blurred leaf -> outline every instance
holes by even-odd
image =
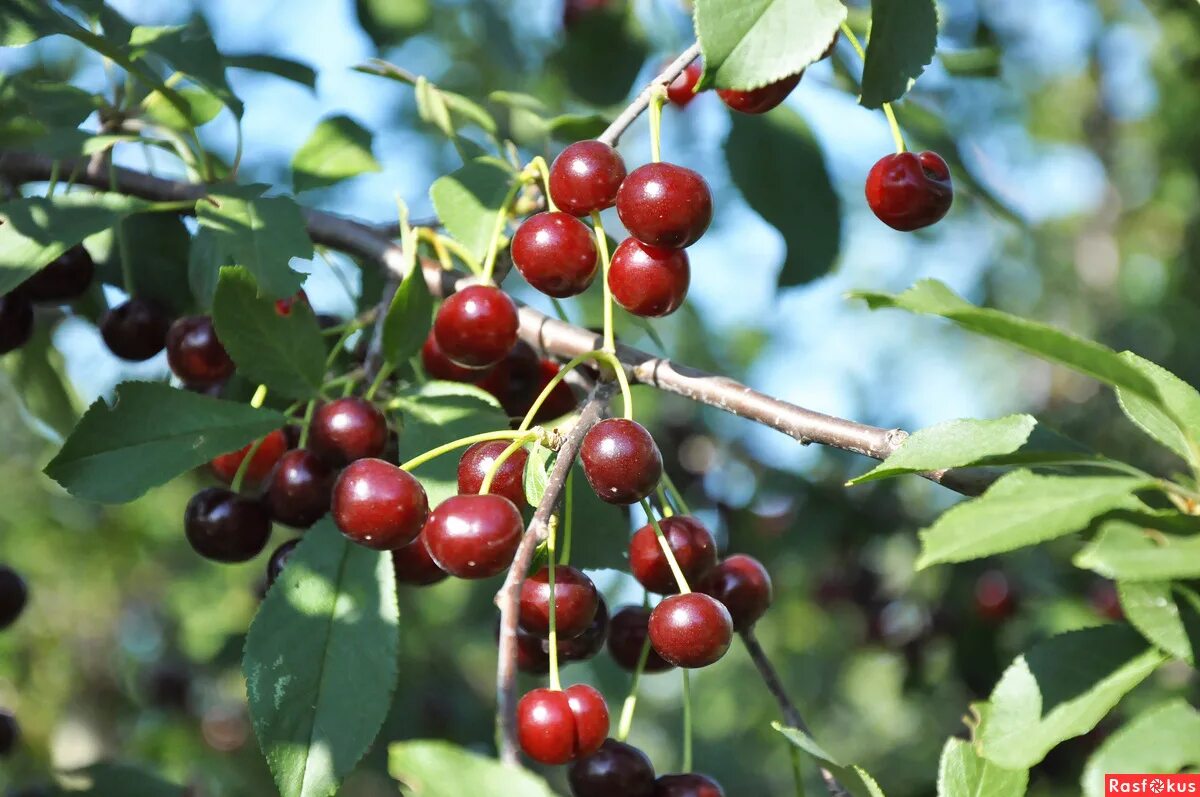
[[[227,81],[224,60],[214,43],[210,32],[202,17],[196,15],[188,25],[163,27],[137,26],[133,28],[129,40],[132,58],[139,59],[151,54],[160,58],[176,69],[203,84],[219,98],[240,119],[244,110],[241,102],[233,93]]]
[[[310,66],[299,61],[267,54],[246,54],[242,55],[225,55],[226,67],[245,69],[275,75],[315,90],[317,77],[316,71]]]
[[[1200,639],[1200,602],[1194,593],[1181,587],[1179,599],[1174,595],[1172,582],[1139,581],[1135,582],[1119,582],[1117,586],[1121,607],[1128,621],[1156,646],[1176,658],[1194,663],[1196,646]]]
[[[1026,793],[1029,773],[1026,769],[1011,770],[1002,768],[978,756],[971,744],[960,739],[950,738],[943,749],[939,765],[937,788],[938,797],[1023,797]]]
[[[434,302],[425,279],[424,270],[418,265],[412,268],[398,286],[384,321],[382,344],[382,351],[386,360],[394,366],[403,364],[419,352],[432,326]]]
[[[197,215],[201,225],[215,234],[219,265],[230,263],[246,268],[252,273],[260,289],[271,298],[285,298],[295,294],[303,281],[303,275],[291,269],[289,264],[292,257],[307,259],[313,257],[313,250],[299,206],[288,197],[262,197],[265,185],[232,186],[208,195],[209,200],[197,204]]]
[[[159,91],[151,92],[142,103],[144,114],[149,120],[172,130],[185,131],[192,127],[200,127],[216,118],[224,106],[222,100],[208,90],[198,87],[185,87],[176,92],[186,104],[188,111],[186,115]]]
[[[464,122],[473,123],[490,134],[495,134],[497,130],[496,122],[489,112],[473,100],[463,95],[443,89],[438,89],[452,115],[457,117]],[[455,123],[455,129],[460,128],[461,124]]]
[[[1154,581],[1174,579],[1200,578],[1200,536],[1179,536],[1166,534],[1156,529],[1148,529],[1124,520],[1110,520],[1102,525],[1098,535],[1075,556],[1074,564],[1078,567],[1094,571],[1108,578],[1123,581]]]
[[[359,21],[365,31],[379,49],[399,44],[425,27],[431,19],[432,11],[429,0],[356,0],[356,8]]]
[[[20,118],[26,121],[33,119],[48,127],[75,128],[102,105],[103,98],[66,83],[35,80],[25,75],[9,75],[0,85],[0,123],[9,124]]]
[[[322,120],[307,140],[295,154],[291,163],[293,188],[296,192],[325,187],[365,172],[378,172],[382,170],[372,151],[372,133],[347,116],[339,115]]]
[[[863,73],[860,103],[865,107],[880,108],[883,104],[897,100],[906,93],[911,82],[916,80],[932,61],[936,49],[938,28],[938,13],[934,0],[872,0],[870,33]]]
[[[45,473],[78,498],[105,503],[126,503],[221,454],[235,450],[285,424],[284,416],[271,410],[251,408],[247,405],[212,398],[159,383],[127,382],[118,385],[112,407],[99,398],[85,413],[61,449],[45,468]]]
[[[784,726],[775,721],[771,726],[779,732],[792,744],[810,755],[831,772],[840,782],[843,787],[854,797],[884,797],[884,792],[867,772],[857,765],[843,765],[831,756],[806,733],[798,729]]]
[[[127,256],[138,296],[155,300],[175,315],[183,315],[193,304],[193,298],[186,278],[191,241],[184,223],[179,216],[172,214],[140,214],[119,220],[114,227],[119,225],[129,249]],[[122,284],[123,276],[119,246],[112,246],[104,263],[98,263],[102,274],[114,284]]]
[[[46,0],[10,0],[6,3],[5,14],[0,30],[3,34],[0,38],[0,46],[7,47],[22,46],[43,37],[64,32],[73,22],[51,7]]]
[[[167,781],[152,773],[131,765],[112,762],[103,762],[69,772],[68,784],[60,787],[61,794],[82,797],[168,797],[186,797],[187,791],[183,786]]]
[[[438,178],[430,187],[430,195],[436,213],[448,232],[481,262],[487,254],[496,225],[496,220],[515,177],[506,165],[494,158],[479,158],[468,163],[453,173]]]
[[[65,374],[65,363],[62,354],[52,345],[51,328],[43,323],[35,327],[34,335],[21,349],[0,360],[7,372],[23,409],[33,419],[45,425],[59,437],[57,445],[69,434],[79,417],[77,399]]]
[[[545,113],[548,109],[542,100],[532,95],[518,92],[506,91],[494,91],[487,96],[490,102],[514,108],[530,111],[539,114]]]
[[[938,51],[937,55],[943,66],[948,73],[957,77],[996,77],[1000,75],[1001,59],[1001,51],[995,47],[982,46],[973,48],[949,51],[945,50]]]
[[[526,499],[531,506],[536,508],[541,502],[546,490],[550,471],[554,464],[556,452],[538,443],[528,449],[528,456],[523,474],[523,486]]]
[[[462,797],[467,794],[476,797],[557,797],[544,780],[523,768],[507,766],[495,759],[484,757],[447,742],[435,740],[417,740],[394,743],[389,746],[389,774],[402,783],[402,793],[407,797]]]
[[[607,117],[597,113],[591,114],[565,114],[553,117],[546,121],[548,133],[554,138],[570,142],[598,137],[608,126],[611,120]]]
[[[1118,388],[1117,395],[1120,407],[1130,420],[1152,438],[1187,461],[1200,464],[1200,395],[1196,389],[1162,367],[1126,350],[1119,355],[1154,384],[1161,399],[1161,406],[1129,391]]]
[[[188,257],[188,285],[199,306],[203,309],[210,309],[220,273],[222,258],[220,239],[214,231],[203,227],[192,237]]]
[[[602,107],[619,103],[627,98],[634,81],[650,53],[650,46],[630,2],[610,2],[589,10],[569,25],[561,39],[561,46],[549,57],[548,70],[558,72],[564,76],[569,90],[577,97],[590,105]]]
[[[1144,711],[1107,738],[1086,763],[1081,780],[1082,794],[1086,797],[1104,797],[1108,792],[1105,787],[1105,776],[1110,773],[1176,773],[1186,768],[1193,769],[1200,765],[1200,713],[1180,697]]]
[[[332,794],[375,740],[387,713],[398,677],[399,621],[394,574],[389,555],[351,543],[327,518],[305,534],[288,560],[286,568],[266,596],[248,632],[243,665],[252,723],[282,797],[325,797]]]

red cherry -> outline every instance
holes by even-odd
[[[742,631],[752,627],[766,612],[772,601],[773,591],[771,579],[765,567],[755,558],[742,554],[735,554],[722,561],[699,583],[698,590],[717,599],[729,610],[735,630]]]
[[[590,755],[599,749],[608,735],[610,724],[609,712],[605,701],[600,692],[588,685],[578,684],[569,687],[565,690],[576,724],[577,746],[576,757]]]
[[[25,345],[32,336],[34,328],[34,315],[32,305],[22,293],[14,292],[0,296],[0,355],[13,351]]]
[[[1005,574],[998,570],[990,570],[983,573],[978,579],[975,586],[975,603],[976,613],[984,620],[998,623],[1007,619],[1015,613],[1017,606],[1016,597]]]
[[[945,161],[935,153],[926,151],[919,153],[905,152],[884,156],[870,170],[866,183],[866,196],[868,204],[879,219],[896,230],[911,231],[932,225],[944,217],[950,209],[954,197],[949,168]]]
[[[595,139],[572,143],[555,159],[550,169],[549,180],[549,192],[558,209],[575,216],[583,216],[612,206],[617,200],[618,191],[626,177],[626,170],[621,156],[610,146]]]
[[[661,520],[659,524],[689,585],[695,585],[717,566],[717,548],[711,533],[695,518],[688,516],[675,516]],[[678,593],[678,586],[652,524],[648,523],[634,534],[629,544],[630,569],[635,578],[649,591],[664,594]]]
[[[299,539],[293,539],[283,543],[272,553],[267,566],[267,581],[268,587],[274,584],[283,571],[294,550],[299,543]]]
[[[570,767],[568,777],[573,797],[654,797],[655,779],[653,766],[649,759],[641,750],[611,738],[605,740],[598,751],[589,756],[580,758]]]
[[[557,633],[564,638],[570,638],[585,632],[593,622],[598,605],[599,597],[595,585],[588,576],[576,568],[561,565],[555,567],[554,606]],[[519,623],[529,632],[546,636],[550,630],[550,606],[549,567],[543,567],[523,581],[520,592]]]
[[[133,298],[105,312],[99,323],[101,335],[107,346],[114,355],[129,361],[142,361],[150,359],[164,348],[170,319],[164,310],[153,301],[137,298]]]
[[[73,300],[83,295],[91,285],[95,271],[95,263],[83,245],[75,245],[21,284],[18,289],[26,298],[33,302],[58,303]]]
[[[309,444],[313,451],[333,465],[342,465],[358,459],[379,457],[385,450],[388,440],[387,422],[383,413],[367,400],[356,397],[344,397],[317,407],[311,423]]]
[[[393,550],[404,547],[417,538],[428,515],[428,504],[424,489],[412,475],[396,466],[379,459],[366,458],[354,461],[343,471],[334,486],[332,500],[333,518],[339,529],[352,541],[376,550]]]
[[[669,84],[667,90],[668,100],[676,106],[682,108],[687,106],[696,96],[695,88],[703,72],[702,62],[698,59],[688,64],[684,71]]]
[[[489,372],[479,369],[465,368],[451,361],[439,347],[431,331],[427,337],[421,352],[422,364],[428,376],[434,379],[466,383],[472,383],[477,381]]]
[[[0,629],[6,628],[13,624],[21,615],[28,601],[28,588],[23,578],[13,569],[4,565],[0,565]]]
[[[622,669],[631,672],[635,671],[648,633],[648,628],[651,611],[640,606],[626,606],[617,611],[611,618],[607,641],[609,654]],[[657,673],[671,670],[674,666],[665,660],[651,646],[644,671],[650,673]]]
[[[295,449],[282,454],[268,482],[265,500],[275,520],[291,527],[301,529],[309,528],[329,511],[336,474],[333,468],[320,457],[308,449]]]
[[[636,315],[648,317],[661,317],[672,313],[682,305],[690,283],[689,259],[685,251],[651,246],[631,237],[620,244],[613,255],[608,276],[608,283],[615,301],[625,309]]]
[[[704,775],[695,773],[663,775],[657,780],[653,797],[725,797],[725,793],[720,785],[714,780]]]
[[[803,71],[759,88],[745,91],[730,89],[719,89],[717,93],[725,104],[733,110],[748,114],[761,114],[771,110],[780,105],[799,83],[803,75]]]
[[[443,580],[449,575],[439,568],[430,555],[424,541],[423,535],[419,535],[416,539],[404,547],[392,551],[391,555],[397,583],[418,586],[428,586]]]
[[[1089,589],[1088,598],[1090,606],[1096,614],[1109,620],[1120,621],[1125,619],[1116,585],[1112,581],[1104,580],[1099,580]]]
[[[585,475],[596,494],[604,501],[616,504],[632,504],[648,496],[658,484],[663,470],[661,455],[652,437],[644,427],[634,421],[623,419],[606,419],[596,424],[585,436],[581,448],[581,459]]]
[[[564,212],[543,212],[526,219],[515,232],[511,245],[511,254],[515,267],[535,289],[551,297],[564,298],[580,294],[590,286],[598,270],[598,255],[591,229],[577,218]]]
[[[278,315],[285,316],[290,315],[292,309],[296,302],[311,306],[310,302],[306,293],[302,288],[297,293],[290,297],[275,300],[275,308]]]
[[[560,662],[571,662],[588,660],[597,655],[604,645],[607,638],[610,620],[607,605],[603,597],[598,595],[596,612],[591,623],[581,634],[574,637],[566,638],[558,637],[558,651]]]
[[[424,529],[425,542],[430,554],[439,567],[452,575],[467,579],[487,578],[504,571],[511,563],[523,533],[523,520],[516,506],[506,498],[493,494],[452,496],[441,503],[430,515]]]
[[[216,335],[211,316],[185,316],[176,320],[169,328],[166,339],[167,357],[171,370],[188,386],[205,386],[223,382],[233,373],[235,366]]]
[[[439,347],[452,362],[471,368],[486,368],[499,363],[517,342],[519,319],[516,306],[508,295],[496,287],[481,285],[472,285],[453,294],[443,302],[435,317],[433,333]]]
[[[590,686],[576,685],[563,691],[536,689],[526,694],[518,704],[518,738],[523,751],[534,760],[547,765],[562,765],[580,756],[589,755],[599,749],[607,735],[609,726],[608,710],[602,696]]]
[[[271,432],[263,438],[248,466],[243,481],[249,485],[257,485],[267,478],[287,449],[287,439],[282,429]],[[215,457],[210,463],[210,469],[216,477],[227,484],[231,484],[238,470],[254,443],[251,443],[238,450]]]
[[[621,221],[633,237],[652,246],[675,249],[684,248],[696,242],[709,227],[713,214],[712,194],[704,178],[693,170],[674,164],[660,162],[646,164],[635,169],[622,183],[616,199],[617,211]]]
[[[540,369],[538,356],[531,346],[523,341],[519,340],[502,361],[489,370],[477,383],[479,387],[493,395],[510,417],[521,417],[527,412],[539,390]]]
[[[708,595],[693,592],[666,597],[651,613],[649,624],[649,635],[655,650],[667,661],[684,668],[698,668],[710,665],[724,656],[732,640],[733,628],[730,613],[720,602]]]
[[[508,448],[510,441],[501,440],[476,443],[465,450],[458,466],[458,490],[460,494],[477,494],[487,473],[502,452]],[[489,493],[505,497],[519,507],[524,506],[526,502],[523,481],[528,452],[524,449],[518,449],[500,466],[490,486]]]
[[[270,536],[271,524],[269,515],[260,502],[234,493],[225,488],[209,487],[195,494],[189,501],[185,510],[184,523],[186,536],[193,549],[206,558],[221,562],[242,562],[251,559],[263,550]]]

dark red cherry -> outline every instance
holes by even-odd
[[[20,285],[19,290],[32,302],[58,303],[70,301],[83,295],[91,285],[95,271],[95,263],[87,251],[81,244],[72,247]]]
[[[6,711],[0,709],[0,757],[6,757],[12,754],[16,748],[21,738],[20,728],[14,716]]]
[[[370,402],[359,397],[344,397],[317,407],[311,423],[309,445],[312,450],[333,465],[343,465],[358,459],[379,457],[385,450],[388,440],[387,422],[383,413]]]
[[[451,361],[439,347],[431,331],[427,337],[421,352],[422,363],[427,375],[433,379],[466,383],[474,383],[484,376],[489,372],[479,369],[465,368]]]
[[[186,537],[193,548],[206,558],[221,562],[243,562],[255,557],[265,548],[271,532],[271,521],[267,510],[259,501],[239,495],[223,487],[209,487],[195,494],[189,501],[185,511],[184,522]]]
[[[34,328],[34,315],[32,306],[27,298],[18,291],[0,296],[0,354],[5,354],[24,346],[32,336]]]
[[[416,586],[427,586],[444,580],[448,575],[432,559],[425,544],[423,534],[407,545],[391,552],[394,571],[398,583]]]
[[[521,514],[511,500],[498,495],[454,495],[441,503],[430,515],[423,531],[427,548],[433,559],[441,568],[452,575],[467,579],[488,578],[506,570],[512,561],[524,530]]]
[[[632,672],[636,670],[647,635],[651,611],[640,606],[631,606],[620,608],[610,619],[607,643],[610,656],[622,669]],[[672,669],[673,665],[665,660],[651,646],[644,671],[650,673],[664,672]]]
[[[696,668],[708,666],[724,656],[732,640],[733,628],[730,613],[720,602],[708,595],[694,592],[666,597],[651,613],[649,627],[650,642],[663,659],[679,667]]]
[[[655,777],[652,763],[642,750],[610,738],[604,741],[599,750],[589,756],[580,758],[570,766],[568,777],[573,797],[654,797]]]
[[[310,527],[330,510],[332,495],[336,474],[333,468],[323,459],[308,449],[297,449],[285,452],[277,463],[268,483],[265,500],[274,520],[297,529],[305,529]]]
[[[725,793],[720,785],[710,777],[695,773],[663,775],[656,782],[653,797],[725,797]]]
[[[28,588],[23,578],[13,569],[4,565],[0,565],[0,630],[9,627],[16,621],[23,611],[27,603],[28,597]]]
[[[365,458],[354,461],[344,469],[334,485],[332,497],[332,513],[336,526],[352,541],[376,550],[393,550],[404,547],[417,538],[429,514],[426,494],[420,483],[409,473],[381,459]]]
[[[453,294],[443,302],[435,317],[433,333],[440,350],[453,362],[467,368],[486,368],[501,362],[517,342],[519,319],[516,306],[508,295],[496,287],[481,285],[471,285]]]
[[[287,449],[287,438],[282,430],[274,430],[263,438],[248,466],[244,478],[245,483],[252,486],[261,483],[271,472]],[[227,484],[231,484],[238,470],[254,443],[251,443],[236,451],[227,453],[214,458],[210,463],[210,469],[216,477]]]
[[[189,386],[205,386],[223,382],[233,373],[235,366],[217,336],[210,316],[185,316],[176,320],[169,328],[166,339],[167,359],[173,373]]]
[[[1125,619],[1118,592],[1114,582],[1106,580],[1099,580],[1093,584],[1088,593],[1088,602],[1092,609],[1098,616],[1115,621],[1120,621]]]
[[[299,543],[299,539],[293,539],[283,543],[275,549],[268,560],[267,571],[267,580],[268,586],[273,585],[283,571],[294,550]]]
[[[648,496],[657,485],[662,475],[663,467],[660,452],[649,432],[637,422],[625,419],[606,419],[596,424],[585,436],[581,448],[581,459],[585,475],[592,488],[603,501],[616,504],[632,504]]]
[[[748,114],[762,114],[773,109],[783,102],[799,83],[803,75],[803,71],[759,88],[745,91],[730,89],[719,89],[717,93],[725,104],[733,110]]]
[[[459,494],[477,494],[487,473],[498,458],[508,447],[511,441],[501,440],[476,443],[465,450],[459,462],[457,481]],[[497,471],[490,486],[489,493],[505,497],[519,507],[525,506],[526,500],[523,483],[525,467],[529,453],[524,449],[518,449],[507,458]]]
[[[696,96],[695,88],[703,72],[702,62],[698,59],[691,62],[680,75],[675,78],[668,86],[667,91],[668,100],[674,105],[681,108],[686,107]]]
[[[934,224],[946,215],[952,204],[953,191],[949,169],[945,161],[935,153],[926,151],[919,153],[905,152],[884,156],[873,166],[868,175],[865,189],[868,205],[879,219],[896,230],[911,231]]]
[[[735,631],[743,631],[751,627],[764,615],[771,604],[773,595],[772,582],[766,569],[756,558],[742,554],[736,554],[723,559],[699,584],[697,590],[717,599],[729,610]]]
[[[583,633],[592,624],[598,605],[599,597],[595,585],[588,576],[576,568],[560,565],[555,568],[554,598],[556,631],[562,638],[570,638]],[[526,631],[545,636],[550,632],[550,609],[551,591],[549,585],[549,567],[543,567],[523,581],[520,592],[519,622]]]
[[[135,297],[105,312],[101,318],[99,326],[102,337],[110,351],[120,358],[131,361],[142,361],[150,359],[164,348],[170,319],[164,310],[152,301]]]
[[[981,618],[989,622],[1001,622],[1009,618],[1016,612],[1017,606],[1016,596],[1007,576],[1001,570],[989,570],[980,575],[976,582],[974,593],[976,614]]]
[[[610,620],[607,606],[603,596],[598,596],[596,611],[591,624],[579,635],[565,639],[559,636],[558,645],[558,651],[560,662],[572,662],[589,660],[599,653],[604,646],[607,637]]]
[[[635,169],[622,183],[616,199],[617,211],[621,221],[633,237],[652,246],[675,249],[684,248],[698,240],[710,225],[713,214],[712,193],[703,177],[693,170],[674,164],[660,162],[646,164]]]
[[[689,585],[695,585],[717,566],[717,549],[712,534],[697,520],[690,516],[674,516],[661,520],[659,524]],[[648,523],[634,534],[629,544],[630,569],[635,578],[649,591],[664,594],[673,594],[680,591],[652,524]]]
[[[494,396],[510,417],[522,417],[526,413],[539,392],[540,378],[540,360],[531,346],[523,341],[519,341],[501,362],[488,371],[477,383],[479,387]]]
[[[527,632],[518,625],[516,630],[517,650],[517,667],[520,672],[533,675],[546,675],[549,671],[548,641],[543,637]],[[496,638],[499,639],[499,620],[497,620],[496,629]]]
[[[517,705],[518,738],[523,751],[534,760],[547,765],[562,765],[580,756],[589,755],[599,749],[607,735],[609,727],[609,714],[603,698],[594,688],[584,685],[575,685],[564,690],[536,689],[526,694]]]
[[[594,139],[572,143],[555,159],[550,169],[549,190],[557,209],[575,216],[583,216],[612,206],[617,200],[618,191],[626,177],[626,170],[621,156],[610,146]]]
[[[599,266],[597,250],[591,229],[574,216],[563,212],[543,212],[526,219],[515,232],[511,245],[511,253],[514,265],[531,286],[545,294],[559,299],[579,295],[591,285]]]
[[[608,283],[615,301],[630,313],[646,317],[661,317],[672,313],[681,306],[686,296],[690,282],[689,258],[684,250],[651,246],[631,237],[620,244],[613,255],[608,276]]]

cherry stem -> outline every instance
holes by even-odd
[[[60,176],[61,160],[55,159],[52,165],[49,181],[46,193],[46,198],[53,198]]]
[[[514,439],[510,445],[495,459],[489,468],[481,484],[479,492],[481,495],[489,492],[493,481],[500,468],[512,455],[539,436],[539,432],[531,432]]]
[[[789,743],[787,745],[789,750],[796,789],[795,788],[796,797],[806,797],[806,791],[804,783],[801,758],[800,749],[793,744]]]
[[[902,153],[906,151],[906,147],[902,133],[890,103],[882,103],[882,109],[888,121],[895,145],[897,153]],[[866,60],[866,53],[856,34],[844,20],[839,27],[850,42],[861,61],[865,64]]]
[[[475,443],[496,440],[513,440],[528,434],[524,431],[499,430],[465,437],[459,439],[431,449],[407,461],[400,465],[401,469],[411,471],[423,464],[444,454]]]
[[[546,160],[541,156],[537,156],[530,162],[529,167],[535,169],[542,182],[542,188],[546,201],[547,207],[550,212],[557,212],[557,207],[550,194],[549,185],[549,169]]]
[[[550,664],[550,688],[555,691],[561,691],[562,687],[560,677],[557,644],[556,609],[555,576],[555,549],[558,521],[557,516],[551,516],[548,523],[547,549],[549,601],[549,633],[548,640]],[[486,479],[485,486],[480,492],[486,492]]]
[[[316,399],[308,401],[305,411],[298,443],[298,447],[302,449],[306,447],[309,435],[312,419],[316,405]]]
[[[264,384],[259,384],[249,403],[252,408],[257,409],[261,408],[265,401],[268,391],[268,387]]]
[[[246,454],[239,464],[238,468],[231,483],[231,490],[235,493],[240,493],[241,488],[250,464],[259,449],[265,440],[265,436],[254,441],[248,449]]]
[[[497,214],[489,244],[487,256],[483,266],[482,280],[486,283],[491,285],[502,236],[509,219],[509,208],[523,184],[523,180],[514,180],[503,200],[501,208]]]
[[[621,742],[625,742],[631,730],[637,703],[640,681],[646,666],[651,649],[651,644],[648,634],[640,652],[638,662],[632,677],[630,691],[623,704],[618,726],[616,739]]]
[[[683,754],[682,771],[689,774],[693,768],[693,735],[692,706],[689,669],[681,669],[683,688]]]
[[[391,374],[393,370],[392,364],[388,362],[384,362],[372,381],[365,394],[366,400],[371,401],[378,390],[384,383]]]
[[[687,594],[691,592],[686,579],[670,545],[661,528],[659,521],[655,518],[651,503],[646,499],[642,499],[640,503],[650,523],[651,523],[660,546],[663,551],[681,594]]]
[[[672,517],[675,513],[669,500],[663,484],[661,481],[656,490],[662,510],[663,517],[666,518]]]
[[[667,91],[664,85],[656,85],[653,90],[650,101],[649,111],[650,115],[650,128],[652,161],[656,163],[661,161],[661,132],[662,108],[667,99]]]
[[[524,431],[530,427],[534,418],[553,390],[575,369],[588,360],[597,360],[610,366],[615,373],[622,392],[624,417],[631,421],[633,416],[631,391],[627,377],[619,360],[610,352],[599,350],[589,350],[575,357],[560,368],[557,374],[551,378],[532,404],[518,427],[517,431]]]
[[[569,564],[573,537],[573,499],[574,467],[568,472],[564,494],[564,506],[563,513],[564,537],[559,563],[565,566]]]
[[[431,245],[442,269],[448,271],[453,270],[454,266],[447,247],[441,236],[429,228],[419,227],[414,229],[418,241],[424,240]]]
[[[611,263],[607,239],[599,212],[593,210],[591,214],[598,250],[601,257],[604,303],[604,312],[603,349],[608,352],[615,353],[615,341],[613,317],[613,298],[608,278]]]
[[[333,366],[338,356],[351,336],[360,330],[365,324],[355,321],[348,324],[332,348],[326,359],[325,366],[326,371],[330,370]]]
[[[672,502],[677,510],[684,515],[691,515],[690,510],[685,500],[675,484],[669,474],[664,471],[662,481],[672,498]]]
[[[134,295],[136,290],[133,266],[123,219],[118,219],[115,225],[115,235],[125,292],[130,296]],[[116,167],[109,151],[108,156],[109,163],[110,189],[113,193],[118,193],[118,183]]]

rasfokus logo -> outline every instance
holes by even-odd
[[[1200,774],[1177,774],[1171,775],[1149,774],[1106,774],[1104,777],[1106,797],[1117,795],[1149,795],[1200,794]]]

